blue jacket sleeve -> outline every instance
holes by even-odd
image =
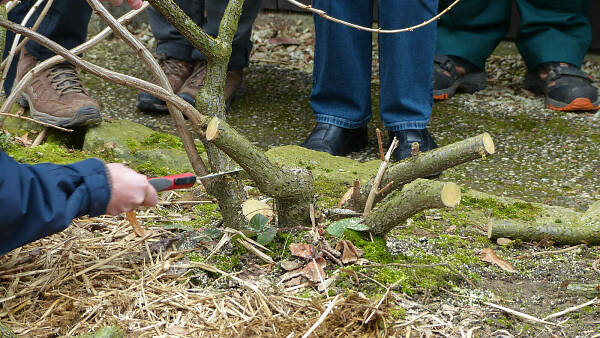
[[[110,197],[110,189],[107,179],[104,163],[97,159],[90,159],[68,165],[58,165],[47,163],[32,165],[19,164],[0,150],[0,256],[18,247],[41,238],[64,230],[74,218],[85,215],[95,216],[105,213]]]

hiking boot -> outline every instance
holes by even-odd
[[[473,93],[485,88],[486,77],[486,73],[480,70],[468,61],[459,57],[436,54],[434,60],[433,83],[433,95],[435,100],[442,100],[450,98],[457,92]]]
[[[18,100],[19,104],[24,107],[29,107],[31,118],[54,125],[68,128],[73,127],[96,124],[102,121],[98,104],[89,94],[83,86],[74,66],[70,64],[58,64],[34,75],[30,85],[26,87]],[[20,55],[15,82],[19,81],[28,72],[40,62],[23,48]]]
[[[178,94],[182,98],[195,107],[195,99],[204,81],[206,74],[206,63],[203,61],[198,61],[195,66],[194,71],[181,87]],[[231,70],[227,72],[225,84],[225,100],[228,109],[232,101],[243,96],[245,89],[243,81],[243,70]]]
[[[537,94],[545,94],[545,99],[546,107],[553,110],[562,111],[586,111],[599,109],[600,105],[600,101],[596,87],[592,85],[593,79],[578,68],[570,64],[562,62],[551,62],[542,64],[533,71],[528,71],[525,80],[525,87],[529,90]]]
[[[168,57],[164,54],[160,54],[157,58],[160,66],[167,78],[172,89],[176,94],[182,85],[191,74],[193,69],[193,64],[190,62],[179,60]],[[160,99],[155,97],[152,95],[145,92],[140,92],[137,97],[137,108],[146,112],[153,112],[166,113],[168,110],[166,103]]]

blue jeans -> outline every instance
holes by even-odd
[[[162,15],[152,8],[148,8],[147,13],[149,23],[153,33],[157,40],[156,54],[164,54],[169,57],[185,61],[196,61],[203,60],[204,56],[187,41],[176,28],[171,25]],[[246,0],[244,3],[237,30],[232,43],[232,53],[228,64],[230,70],[238,70],[247,67],[249,63],[249,56],[252,49],[251,34],[252,26],[260,8],[261,0]],[[228,2],[223,0],[206,0],[202,1],[192,0],[174,0],[190,18],[212,36],[217,36],[220,22]],[[203,19],[203,12],[206,8],[206,20]]]
[[[68,49],[74,48],[86,41],[88,26],[92,11],[85,0],[55,0],[39,27],[37,32],[55,41],[62,46]],[[8,14],[8,19],[20,24],[35,1],[31,0],[24,0]],[[55,55],[53,52],[35,42],[31,41],[24,45],[28,52],[39,60],[45,60]],[[9,93],[12,87],[16,73],[16,65],[18,62],[18,53],[14,58],[6,80],[4,86],[5,92]],[[8,30],[7,35],[5,52],[3,57],[6,57],[11,47],[15,35]],[[32,27],[44,6],[43,4],[36,11],[26,24],[27,27]]]
[[[341,25],[314,15],[316,35],[313,82],[310,103],[318,122],[331,124],[344,128],[353,129],[366,125],[372,116],[371,105],[371,77],[372,33]],[[433,23],[414,31],[396,34],[379,34],[380,106],[380,115],[387,129],[393,131],[425,128],[429,122],[433,102],[432,71],[435,43],[436,25]],[[395,29],[418,24],[437,14],[437,0],[379,0],[379,26],[384,29]],[[314,7],[324,10],[331,16],[363,26],[372,27],[373,0],[313,0]]]

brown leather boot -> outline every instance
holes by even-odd
[[[181,87],[177,94],[195,107],[195,98],[203,84],[206,74],[206,64],[203,60],[196,63],[192,74]],[[231,70],[227,72],[225,87],[225,100],[228,109],[232,101],[243,96],[245,89],[243,81],[243,70]]]
[[[73,127],[96,124],[102,121],[98,104],[89,94],[83,86],[73,65],[69,64],[58,64],[34,75],[30,86],[26,87],[18,101],[21,106],[29,107],[31,118],[62,127]],[[40,62],[23,48],[20,55],[15,82],[19,81],[27,72]]]
[[[166,76],[174,92],[177,93],[181,86],[189,77],[192,73],[193,69],[193,65],[192,63],[168,57],[164,54],[160,54],[158,57],[158,62]],[[169,112],[166,103],[160,99],[155,97],[152,95],[144,92],[140,92],[137,97],[137,108],[146,112],[158,112],[162,113]]]

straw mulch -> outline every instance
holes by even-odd
[[[88,333],[109,325],[116,325],[123,329],[126,336],[138,337],[147,336],[261,336],[300,337],[312,328],[312,336],[329,337],[362,336],[383,336],[386,329],[383,315],[386,304],[356,295],[340,295],[326,299],[305,299],[283,292],[273,283],[257,283],[240,275],[236,277],[205,264],[192,262],[174,248],[174,240],[182,236],[181,232],[152,228],[152,232],[141,238],[134,235],[128,223],[123,218],[103,218],[79,219],[63,232],[27,245],[0,258],[0,321],[10,327],[19,335],[39,337]],[[193,281],[193,275],[198,274],[199,269],[211,271],[207,287],[199,287]],[[232,287],[220,290],[210,286],[215,279],[227,279],[237,281]]]

